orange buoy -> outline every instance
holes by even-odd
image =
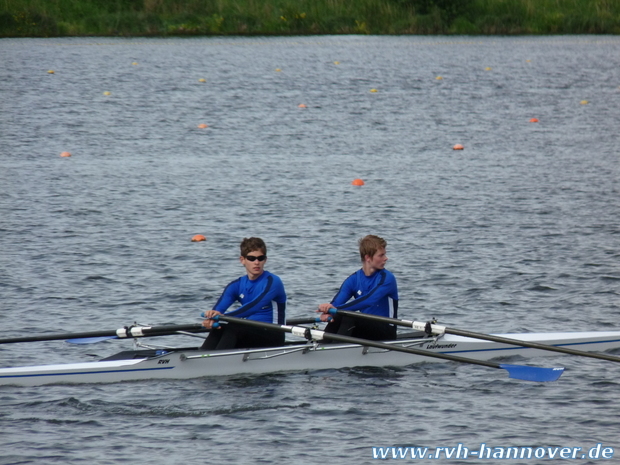
[[[206,237],[205,236],[201,234],[196,234],[198,235],[194,235],[191,240],[193,242],[197,242],[206,241]]]
[[[363,180],[358,178],[356,179],[354,179],[351,184],[355,186],[363,186],[365,184]]]
[[[203,123],[202,123],[198,125],[198,128],[203,129],[208,127],[209,126]]]
[[[465,147],[461,144],[457,144],[453,146],[453,150],[463,150],[464,148]]]
[[[536,118],[532,118],[529,120],[529,122],[534,123],[536,123],[540,121]]]
[[[301,108],[306,108],[306,105],[302,103],[303,104],[299,104],[298,107]]]
[[[64,152],[61,152],[60,157],[71,157],[71,153],[66,151],[62,151]]]

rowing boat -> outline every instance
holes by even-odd
[[[400,367],[418,363],[437,361],[427,356],[383,349],[361,344],[337,343],[310,340],[302,342],[290,341],[279,347],[255,349],[240,349],[221,351],[206,351],[195,348],[176,348],[136,347],[132,350],[124,351],[98,361],[74,363],[4,368],[0,369],[0,385],[33,386],[51,384],[104,383],[158,379],[187,379],[203,377],[333,369],[352,367]],[[549,355],[548,351],[450,334],[428,336],[423,332],[402,334],[398,340],[386,342],[395,348],[400,347],[417,348],[433,354],[449,354],[483,361],[501,357],[536,357]],[[604,351],[620,348],[620,331],[603,331],[599,332],[573,332],[502,334],[496,336],[522,341],[533,342],[552,346],[578,349],[582,351]]]

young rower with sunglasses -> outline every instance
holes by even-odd
[[[286,293],[281,279],[276,275],[264,269],[267,259],[267,247],[262,239],[254,237],[244,238],[240,245],[240,262],[245,268],[247,274],[228,284],[212,310],[205,312],[205,319],[202,323],[204,327],[212,330],[202,346],[206,350],[242,348],[271,347],[284,344],[285,337],[283,332],[269,330],[236,324],[225,324],[218,328],[212,329],[213,322],[212,318],[216,315],[225,313],[229,316],[283,325],[285,320]],[[239,302],[242,306],[230,311],[226,311],[234,302]]]
[[[329,310],[333,308],[350,311],[355,311],[392,318],[397,318],[398,301],[398,293],[396,280],[393,274],[384,268],[387,261],[386,248],[387,244],[384,239],[374,235],[369,235],[359,240],[359,251],[362,263],[362,268],[348,277],[341,286],[338,292],[330,303],[320,304],[317,311],[321,313],[321,321],[329,321]],[[396,326],[388,323],[380,323],[336,314],[332,321],[325,328],[326,332],[373,340],[385,340],[396,339]]]

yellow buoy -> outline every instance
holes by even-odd
[[[206,79],[202,78],[201,77],[198,81],[202,83],[206,82]]]
[[[139,64],[137,62],[133,62],[132,65],[134,65],[134,66]]]
[[[580,103],[580,104],[585,105],[589,103],[587,100],[582,100]]]
[[[106,91],[102,93],[104,94],[103,95],[107,96],[111,95],[111,92],[107,91]]]
[[[275,71],[277,72],[281,72],[281,69],[280,68],[276,68]]]
[[[375,88],[371,89],[370,90],[371,93],[375,93],[378,92],[377,89],[373,89]]]
[[[48,74],[54,74],[55,73],[54,70],[48,70]]]
[[[442,76],[438,76],[434,79],[438,80],[442,80],[443,79]]]
[[[487,71],[489,71],[493,68],[489,67],[486,67],[485,70]]]
[[[335,65],[339,65],[341,63],[339,61],[335,61],[333,62]]]

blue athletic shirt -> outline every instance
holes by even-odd
[[[389,271],[384,269],[376,272],[369,276],[365,276],[362,268],[348,277],[343,283],[340,289],[331,302],[332,305],[338,309],[353,311],[393,318],[397,318],[398,298],[398,293],[396,280],[393,274]],[[354,300],[349,301],[353,296]]]
[[[263,272],[255,281],[250,280],[247,275],[243,276],[228,284],[215,305],[213,309],[230,316],[277,324],[285,324],[285,317],[286,295],[282,281],[278,276],[267,271]],[[233,311],[225,312],[234,302],[240,302],[241,306]]]

